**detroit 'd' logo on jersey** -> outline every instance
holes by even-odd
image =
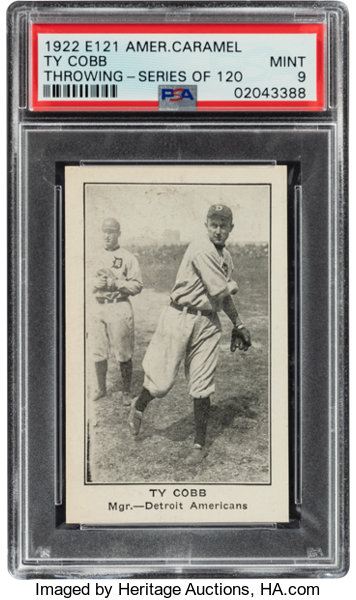
[[[119,269],[122,267],[123,260],[121,259],[123,258],[115,257],[114,256],[113,261],[112,268]]]

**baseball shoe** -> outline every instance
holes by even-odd
[[[206,455],[206,452],[203,447],[198,444],[194,444],[194,445],[191,451],[188,455],[185,460],[185,464],[190,465],[196,465],[202,462]]]
[[[132,396],[127,392],[123,392],[122,395],[122,403],[124,407],[126,407],[131,406],[132,400]]]
[[[100,399],[101,398],[105,397],[107,394],[107,390],[105,389],[99,389],[94,392],[93,400],[96,401]]]
[[[137,398],[134,398],[132,401],[128,419],[128,423],[131,431],[135,437],[139,433],[141,426],[143,414],[143,412],[137,410],[136,407],[136,402]]]

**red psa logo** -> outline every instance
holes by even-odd
[[[188,88],[166,88],[161,90],[161,99],[164,100],[169,99],[170,102],[176,102],[185,99],[189,99],[193,101],[194,98],[191,92]]]

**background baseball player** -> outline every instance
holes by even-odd
[[[210,395],[215,391],[214,380],[221,330],[221,326],[217,313],[223,309],[234,325],[231,341],[231,351],[238,349],[247,350],[251,344],[249,331],[242,324],[231,296],[237,292],[236,282],[231,280],[233,265],[231,256],[225,247],[225,243],[234,226],[231,209],[224,205],[214,205],[209,208],[206,221],[207,235],[203,240],[193,241],[188,247],[182,260],[171,295],[171,304],[164,309],[143,361],[145,375],[143,388],[139,396],[133,401],[129,417],[129,425],[135,435],[139,434],[144,410],[151,399],[163,397],[171,388],[177,375],[180,363],[184,360],[190,395],[193,399],[195,424],[195,436],[193,449],[187,458],[187,464],[199,463],[205,455],[204,449],[210,405]]]
[[[103,251],[97,256],[94,271],[93,293],[94,297],[93,317],[89,334],[93,351],[98,387],[94,394],[93,400],[98,400],[107,394],[106,379],[110,352],[112,352],[120,366],[123,390],[123,403],[128,406],[131,402],[130,391],[132,372],[132,357],[134,345],[134,322],[132,306],[129,297],[140,293],[143,286],[139,264],[135,256],[119,246],[120,226],[119,222],[113,218],[106,218],[102,225],[104,247]]]

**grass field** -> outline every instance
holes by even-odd
[[[268,255],[266,247],[249,245],[229,247],[235,266],[235,274],[239,287],[237,301],[240,314],[251,332],[252,346],[247,353],[231,353],[229,349],[231,324],[225,315],[221,315],[223,334],[216,377],[216,392],[212,399],[207,441],[208,454],[201,464],[193,467],[185,466],[184,459],[191,448],[194,434],[193,406],[189,396],[182,366],[174,387],[165,398],[153,400],[145,413],[142,431],[136,439],[131,436],[127,423],[128,409],[123,407],[120,398],[120,382],[116,365],[112,359],[109,366],[109,378],[113,391],[106,397],[94,403],[89,400],[87,407],[90,421],[89,474],[92,482],[235,482],[264,483],[269,480],[269,417],[268,394]],[[142,360],[162,308],[169,302],[169,293],[184,251],[184,246],[158,248],[134,249],[142,267],[145,289],[133,300],[136,328],[136,338],[132,392],[138,393],[143,382]],[[89,366],[89,380],[88,399],[94,382]]]

